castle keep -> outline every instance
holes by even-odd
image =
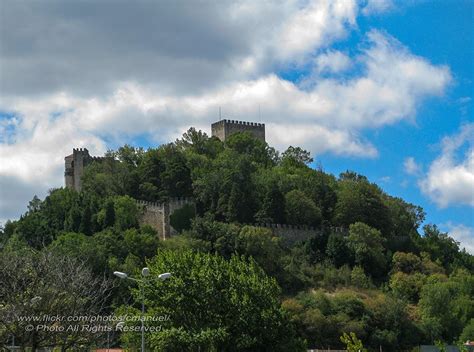
[[[81,179],[83,175],[85,167],[93,161],[99,161],[104,159],[101,157],[92,157],[86,148],[74,148],[72,154],[65,157],[65,186],[68,188],[72,188],[79,192],[82,188],[82,183]]]
[[[223,143],[231,135],[238,132],[250,132],[254,137],[265,141],[265,124],[261,123],[247,122],[243,121],[229,120],[224,119],[214,123],[211,126],[212,136],[219,138]]]

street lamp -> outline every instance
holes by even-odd
[[[140,293],[142,298],[141,323],[141,352],[145,352],[144,321],[144,312],[145,314],[144,298],[143,285],[139,285],[140,289]],[[142,280],[129,277],[126,273],[117,271],[115,270],[113,274],[121,279],[128,279],[143,284],[145,283],[145,280]],[[159,280],[163,281],[171,277],[173,275],[170,273],[163,273],[157,276]],[[150,271],[148,267],[144,267],[141,273],[144,278],[148,277],[150,275]]]

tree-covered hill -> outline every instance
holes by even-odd
[[[20,252],[26,256],[46,253],[84,263],[93,277],[110,277],[115,270],[138,274],[144,265],[164,271],[168,262],[181,281],[162,283],[167,300],[154,299],[154,288],[147,292],[147,304],[151,311],[160,312],[175,309],[183,316],[150,337],[150,344],[160,351],[192,351],[199,345],[203,350],[250,351],[298,350],[306,347],[343,348],[340,335],[354,331],[368,349],[391,351],[409,350],[421,344],[431,344],[437,341],[456,343],[474,338],[474,257],[459,248],[459,244],[432,224],[419,229],[426,216],[422,208],[389,195],[362,175],[348,171],[337,177],[309,166],[313,160],[308,152],[298,147],[291,147],[281,154],[264,142],[244,133],[233,134],[225,143],[191,127],[177,142],[146,150],[126,145],[115,151],[109,151],[103,161],[93,163],[86,168],[81,192],[62,188],[52,190],[44,200],[34,197],[28,206],[28,211],[18,220],[6,222],[1,232],[1,258],[17,258]],[[197,210],[177,218],[180,234],[167,241],[160,241],[151,226],[139,226],[140,211],[135,199],[161,203],[173,197],[193,197]],[[267,228],[255,226],[262,223],[317,227],[322,230],[312,238],[290,245]],[[103,309],[104,313],[137,308],[141,299],[136,293],[131,303],[128,283],[120,282],[112,290]],[[216,297],[222,297],[222,304],[236,311],[247,309],[247,315],[238,315],[244,324],[250,324],[248,329],[238,329],[229,314],[217,306]],[[5,345],[15,330],[0,314],[0,341]],[[14,307],[18,302],[3,291],[0,296],[2,307]],[[123,345],[133,346],[138,335],[125,333],[120,336]],[[16,339],[29,346],[31,335],[19,334]],[[214,277],[206,269],[209,265],[223,273]],[[100,344],[100,337],[86,341],[81,343]],[[343,234],[331,231],[335,227],[347,229]],[[209,312],[205,319],[202,315],[202,306]],[[238,304],[233,294],[244,300]],[[10,276],[7,280],[22,280]]]

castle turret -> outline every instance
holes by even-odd
[[[85,167],[92,159],[87,149],[85,148],[74,148],[72,154],[65,157],[65,186],[68,188],[72,188],[76,190],[76,191],[80,191],[82,187],[82,183],[81,179],[84,172]]]
[[[231,135],[238,132],[249,132],[255,137],[264,141],[265,141],[265,124],[261,123],[247,122],[244,121],[228,120],[225,119],[220,121],[216,122],[211,125],[212,135],[218,138],[224,142]]]

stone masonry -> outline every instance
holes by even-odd
[[[140,225],[149,225],[156,230],[160,239],[165,240],[177,234],[177,232],[171,225],[170,220],[170,216],[174,211],[183,207],[188,204],[194,205],[194,200],[191,198],[172,198],[166,202],[160,203],[137,200],[137,204],[141,212],[140,221]]]
[[[90,156],[89,151],[85,148],[74,148],[72,154],[65,157],[65,187],[74,189],[79,192],[80,192],[82,188],[82,181],[81,179],[83,175],[85,167],[89,164],[94,161],[100,161],[105,158],[99,157],[94,157]]]
[[[233,134],[239,132],[249,132],[255,137],[264,141],[265,141],[265,124],[261,123],[247,122],[244,121],[228,120],[225,119],[220,121],[216,122],[211,125],[212,135],[218,138],[222,141],[225,142],[228,137]]]

